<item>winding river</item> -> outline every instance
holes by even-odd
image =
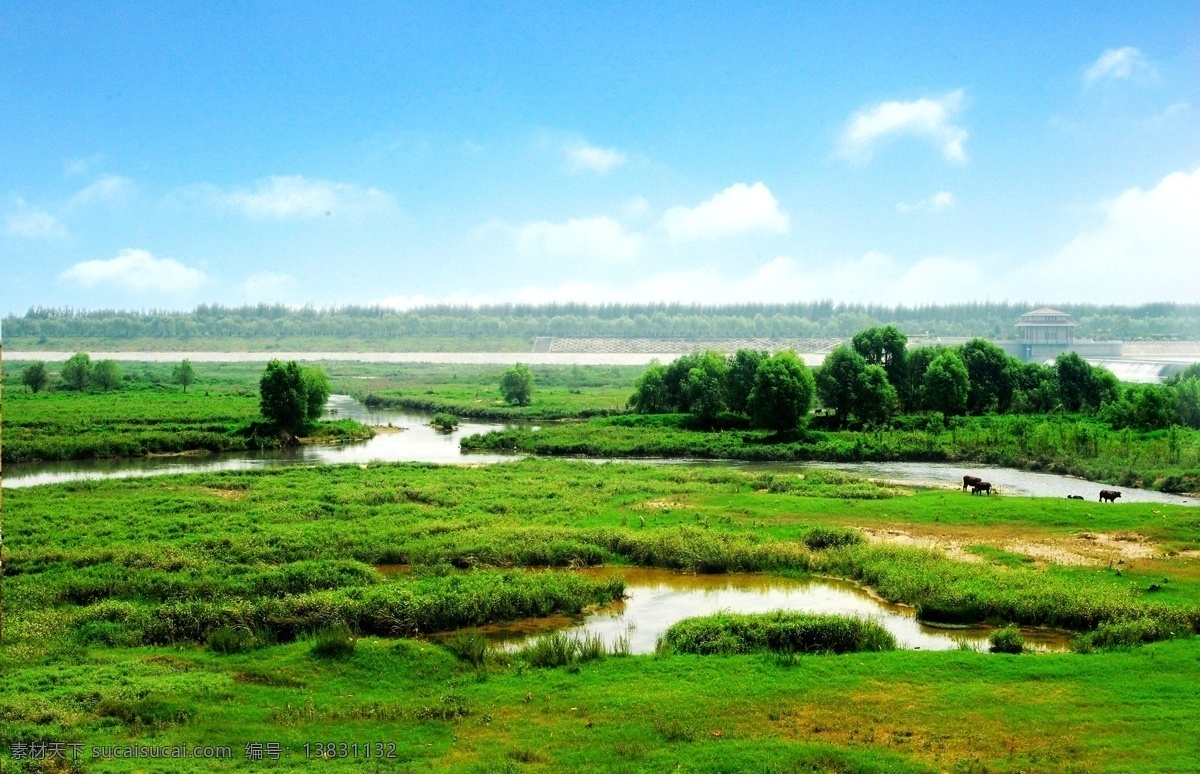
[[[328,407],[333,418],[350,418],[380,429],[370,441],[336,445],[314,445],[275,450],[55,462],[13,463],[3,468],[3,488],[13,488],[76,480],[251,469],[290,464],[323,464],[418,461],[445,464],[484,464],[518,459],[521,455],[497,453],[461,453],[458,442],[466,436],[498,429],[533,426],[526,423],[467,421],[451,432],[441,432],[429,426],[429,414],[403,410],[371,409],[349,395],[332,395]],[[685,459],[650,459],[642,460],[590,460],[666,464],[721,465],[753,470],[796,472],[812,467],[826,467],[899,483],[940,487],[957,485],[965,471],[981,476],[1005,495],[1059,497],[1075,494],[1094,501],[1100,489],[1112,486],[1066,476],[1009,469],[946,463],[899,462],[879,463],[811,463],[777,462],[757,463]],[[1122,502],[1146,502],[1200,506],[1199,498],[1122,487]]]

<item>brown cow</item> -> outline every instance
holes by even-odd
[[[1099,502],[1115,502],[1116,499],[1121,497],[1121,492],[1113,490],[1101,490],[1099,494]]]
[[[972,486],[971,492],[973,495],[985,492],[990,496],[991,484],[985,481],[980,481]]]
[[[1068,494],[1067,499],[1078,500],[1083,500],[1084,498],[1083,496],[1079,495],[1069,495]]]
[[[962,491],[966,492],[969,486],[973,486],[981,482],[981,478],[969,475],[963,475],[963,484]]]

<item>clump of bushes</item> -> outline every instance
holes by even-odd
[[[346,624],[339,623],[332,626],[319,629],[314,635],[313,640],[312,655],[322,658],[340,658],[352,655],[355,650],[358,639]]]
[[[80,610],[75,621],[80,632],[94,642],[111,642],[129,646],[187,641],[204,642],[221,627],[267,631],[281,642],[336,624],[367,634],[410,636],[422,632],[448,631],[498,621],[562,613],[574,616],[587,605],[611,602],[624,596],[625,585],[621,577],[594,581],[570,573],[502,572],[482,570],[436,577],[420,577],[368,586],[245,600],[191,600],[154,606],[110,599]]]
[[[1160,617],[1144,616],[1126,620],[1101,623],[1095,630],[1082,634],[1072,642],[1072,646],[1078,652],[1090,652],[1097,649],[1133,647],[1192,634],[1191,628],[1179,621],[1166,620]]]
[[[211,633],[207,640],[207,647],[214,652],[225,654],[231,654],[243,652],[252,648],[255,644],[253,635],[247,629],[228,626],[222,626]]]
[[[556,632],[536,638],[516,651],[516,657],[527,661],[531,667],[550,668],[605,659],[610,653],[601,636],[597,634],[585,634],[576,636],[563,632]],[[621,653],[619,647],[614,655]]]
[[[843,548],[861,544],[865,542],[864,537],[856,530],[847,528],[825,527],[813,527],[803,536],[803,541],[811,550],[824,550],[834,548]]]
[[[437,429],[448,433],[458,427],[459,423],[459,419],[455,415],[444,412],[439,412],[434,415],[430,423],[430,425]]]
[[[728,654],[770,651],[781,653],[835,653],[893,650],[896,646],[894,637],[878,622],[865,618],[777,611],[772,613],[747,615],[724,613],[681,620],[670,627],[663,636],[660,652],[706,654]]]
[[[461,633],[443,640],[441,644],[447,650],[459,659],[476,666],[482,665],[487,659],[489,652],[488,644],[485,638],[476,631]]]
[[[989,647],[991,653],[1021,654],[1025,649],[1024,641],[1019,631],[1015,626],[1010,625],[993,632],[989,637]]]

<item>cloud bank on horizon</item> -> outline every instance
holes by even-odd
[[[427,80],[376,84],[367,74],[290,58],[283,40],[260,55],[279,66],[252,77],[265,106],[212,86],[212,65],[187,55],[201,37],[173,41],[158,61],[193,89],[157,90],[153,71],[124,73],[131,124],[105,129],[106,109],[85,99],[66,109],[46,101],[68,88],[54,67],[80,66],[55,49],[36,50],[16,69],[30,75],[23,125],[0,119],[25,144],[0,150],[0,224],[0,313],[20,313],[32,305],[186,308],[197,303],[387,304],[532,302],[779,302],[822,299],[898,304],[1034,298],[1119,303],[1200,301],[1200,124],[1193,106],[1200,93],[1196,42],[1178,33],[1179,17],[1131,14],[1130,22],[1106,29],[1103,19],[1080,21],[1097,40],[1030,37],[1020,64],[990,48],[988,26],[1016,22],[983,18],[967,22],[960,51],[940,56],[914,40],[902,50],[861,51],[873,65],[859,69],[824,55],[839,49],[836,36],[698,81],[681,78],[711,66],[699,53],[605,58],[619,40],[599,40],[589,70],[563,64],[580,53],[561,40],[544,60],[517,47],[476,62],[464,47],[467,72],[442,72],[454,58],[405,61],[378,39],[380,61]],[[713,67],[736,61],[736,41],[717,34],[707,54]],[[311,93],[321,87],[330,109],[347,87],[361,98],[332,111]],[[71,89],[102,94],[103,67]],[[466,101],[446,96],[451,83],[477,83]],[[778,33],[765,16],[751,33],[764,43]],[[6,33],[42,22],[17,10]],[[914,38],[937,25],[916,19]],[[92,120],[92,133],[71,129]]]

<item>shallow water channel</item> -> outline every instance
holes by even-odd
[[[627,583],[626,599],[588,612],[578,618],[554,616],[490,625],[475,629],[494,644],[511,649],[541,635],[557,631],[600,636],[610,646],[627,635],[632,654],[654,653],[657,640],[671,625],[683,619],[720,612],[743,613],[763,613],[778,610],[871,617],[887,628],[902,649],[947,650],[958,648],[960,640],[979,650],[987,650],[987,639],[994,628],[982,626],[958,627],[933,626],[917,621],[913,608],[884,602],[852,582],[830,578],[794,579],[750,573],[699,575],[647,568],[609,567],[577,571],[595,578],[623,575]],[[1033,651],[1066,652],[1071,634],[1066,632],[1040,629],[1021,629],[1027,644]]]
[[[331,418],[349,418],[380,429],[376,437],[367,441],[343,444],[303,446],[285,449],[78,461],[15,463],[3,466],[3,488],[13,488],[74,480],[254,469],[285,464],[324,464],[415,461],[445,464],[484,464],[518,459],[524,455],[499,453],[461,453],[459,440],[473,434],[534,425],[518,422],[463,421],[453,432],[443,432],[428,426],[432,414],[394,409],[371,409],[349,395],[331,395],[328,406]],[[960,484],[962,475],[967,472],[985,478],[1004,495],[1059,497],[1078,495],[1095,502],[1100,489],[1115,487],[1066,476],[968,464],[908,462],[874,463],[808,463],[786,462],[745,463],[736,461],[658,458],[611,460],[632,463],[735,466],[740,469],[798,473],[809,467],[826,467],[911,485],[944,486]],[[1149,502],[1184,505],[1200,505],[1200,498],[1120,487],[1123,502]],[[590,459],[596,463],[610,460]]]

